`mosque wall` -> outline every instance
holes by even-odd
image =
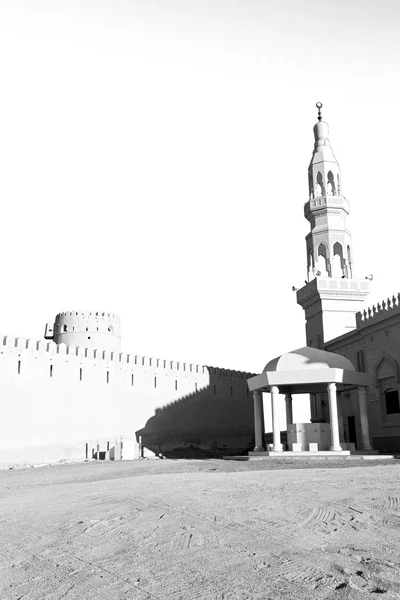
[[[324,346],[326,350],[342,354],[351,360],[356,369],[370,374],[370,384],[368,390],[368,410],[371,440],[374,449],[390,452],[400,452],[400,298],[397,296],[356,314],[357,329],[330,342]],[[349,392],[352,404],[345,397],[342,401],[345,426],[349,417],[355,416],[358,436],[360,431],[359,414],[357,399],[357,390]]]

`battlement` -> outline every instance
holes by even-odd
[[[356,313],[356,323],[357,329],[359,329],[384,320],[393,315],[400,314],[400,293],[396,296],[392,296],[392,298],[372,306],[367,309],[360,312]]]
[[[247,380],[250,377],[254,376],[256,374],[251,373],[221,368],[208,366],[207,368],[211,375],[221,378],[238,379],[243,379]]]
[[[98,311],[81,310],[77,311],[71,311],[61,312],[56,315],[56,320],[63,318],[74,318],[76,317],[80,319],[90,319],[94,318],[112,320],[119,321],[119,316],[113,313]]]
[[[0,334],[0,350],[5,347],[10,349],[14,348],[21,352],[27,351],[33,353],[55,355],[66,355],[83,359],[93,359],[117,362],[124,364],[141,366],[147,368],[162,368],[168,370],[204,374],[208,372],[208,368],[202,365],[186,363],[138,355],[129,354],[122,352],[113,352],[108,350],[88,348],[79,346],[67,345],[63,343],[57,344],[51,341],[43,340],[28,339],[21,337],[5,336]]]
[[[203,375],[208,373],[217,378],[244,379],[246,380],[255,374],[232,370],[216,368],[202,365],[131,354],[100,349],[96,349],[72,345],[67,345],[63,343],[57,344],[53,341],[29,339],[22,337],[5,336],[0,334],[0,352],[3,348],[14,349],[21,353],[26,352],[31,354],[38,353],[39,355],[48,354],[50,357],[54,355],[77,358],[81,361],[85,359],[93,359],[123,364],[131,367],[136,366],[147,368],[164,369],[168,371],[197,374]]]

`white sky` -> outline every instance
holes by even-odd
[[[121,316],[125,352],[257,372],[274,356],[305,344],[304,316],[290,287],[302,285],[306,276],[305,236],[309,227],[302,213],[308,197],[307,170],[312,152],[317,100],[324,103],[323,116],[330,125],[332,147],[342,169],[343,192],[352,205],[348,225],[353,235],[356,276],[375,275],[368,306],[400,291],[399,254],[399,150],[400,3],[384,0],[92,0],[0,0],[0,142],[1,262],[0,329],[3,333],[41,339],[45,325],[60,311],[84,308],[115,312]]]

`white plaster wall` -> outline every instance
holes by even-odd
[[[87,348],[99,348],[119,352],[121,348],[121,331],[120,318],[116,315],[112,313],[91,311],[70,311],[57,314],[53,327],[47,324],[45,336],[49,339],[53,338],[54,342],[61,344],[80,346]]]
[[[58,458],[85,458],[85,441],[99,438],[134,437],[135,431],[141,428],[157,409],[197,390],[201,390],[209,385],[209,373],[206,367],[129,355],[54,344],[0,336],[0,462],[12,460],[29,461],[35,456]]]

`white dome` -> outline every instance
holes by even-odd
[[[327,123],[323,121],[318,121],[314,126],[314,135],[316,143],[319,140],[324,139],[328,139],[329,137],[329,127]]]
[[[304,347],[299,349],[288,352],[270,361],[263,370],[263,373],[276,371],[293,371],[325,369],[336,368],[348,371],[355,371],[353,364],[346,358],[338,354],[310,347]]]

